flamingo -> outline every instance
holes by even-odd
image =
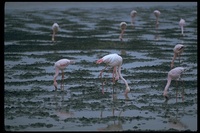
[[[172,59],[171,66],[171,70],[174,66],[174,61],[178,55],[179,59],[179,64],[180,62],[180,56],[183,51],[185,47],[185,46],[181,44],[177,44],[177,46],[176,44],[173,50],[174,51],[174,55]]]
[[[184,37],[184,32],[185,20],[181,18],[179,22],[179,26],[181,27],[181,33]]]
[[[75,61],[67,59],[61,59],[57,61],[57,63],[56,61],[54,66],[55,68],[54,82],[54,86],[57,91],[57,84],[56,79],[59,73],[59,70],[61,70],[62,74],[62,82],[63,84],[64,76],[64,69],[70,64],[76,63],[75,62]]]
[[[121,33],[119,37],[122,42],[123,35],[125,30],[127,26],[127,23],[126,22],[122,22],[120,23]]]
[[[134,20],[135,16],[136,18],[137,12],[138,11],[132,10],[130,14],[132,19],[131,22],[132,26],[134,22]]]
[[[181,77],[181,76],[185,70],[183,67],[177,67],[173,69],[168,72],[167,84],[166,84],[163,95],[167,100],[168,98],[167,91],[170,85],[172,80],[176,80],[176,84],[178,79],[179,81]],[[182,98],[183,100],[183,95]]]
[[[55,35],[58,31],[59,27],[60,26],[56,23],[55,22],[52,26],[53,33],[52,36],[52,41],[54,41]]]
[[[113,83],[115,83],[115,81],[119,79],[119,77],[123,80],[126,86],[125,93],[126,96],[129,91],[130,93],[130,89],[126,80],[122,77],[121,72],[122,61],[123,61],[122,57],[115,53],[114,54],[110,54],[106,55],[105,56],[101,58],[96,61],[97,64],[104,63],[106,63],[106,65],[104,69],[102,69],[99,76],[101,76],[102,79],[102,74],[105,69],[109,66],[113,67]],[[104,90],[102,87],[102,92],[104,95]]]
[[[159,10],[155,10],[154,13],[154,14],[156,18],[156,28],[157,28],[159,24],[158,19],[160,15],[161,14]]]

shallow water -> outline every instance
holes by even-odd
[[[4,51],[4,116],[5,130],[10,131],[111,131],[109,130],[119,131],[197,131],[197,3],[193,2],[189,3],[180,2],[167,3],[159,3],[122,2],[108,3],[104,2],[100,4],[98,2],[77,4],[72,2],[58,3],[48,3],[6,2],[5,7],[5,17],[4,30],[5,34]],[[131,89],[128,97],[124,97],[125,83],[120,79],[115,85],[112,81],[112,69],[108,68],[103,75],[103,80],[98,77],[105,64],[96,65],[96,60],[109,53],[117,53],[123,57],[122,75],[127,81]],[[178,43],[183,43],[186,48],[181,56],[181,64],[176,58],[174,66],[184,66],[187,70],[182,77],[184,83],[178,82],[178,87],[173,80],[169,89],[170,100],[166,101],[162,94],[167,81],[167,74],[170,69],[170,63],[173,56],[173,47]],[[62,58],[66,58],[75,60],[75,64],[70,65],[65,69],[64,88],[64,92],[60,91],[61,79],[61,73],[57,79],[59,90],[56,92],[53,85],[53,77],[55,73],[54,62]],[[124,20],[128,24],[122,43],[119,39],[120,30],[119,23]],[[51,41],[52,32],[51,27],[54,22],[58,22],[60,29],[57,34],[54,42]],[[162,12],[159,19],[160,23],[158,29],[155,29],[155,17],[152,10],[158,9]],[[181,36],[181,32],[178,23],[181,17],[186,18],[185,36]],[[130,11],[134,8],[138,13],[135,19],[135,26],[133,29],[130,24]],[[184,101],[181,94],[184,89]],[[104,87],[105,94],[100,93]],[[176,92],[178,96],[176,99]]]

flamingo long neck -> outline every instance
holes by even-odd
[[[164,90],[166,93],[171,83],[171,79],[168,75],[167,83]]]
[[[59,70],[56,66],[56,71],[54,77],[54,82],[56,82],[56,79],[59,73]]]
[[[181,32],[183,35],[184,30],[183,26],[181,26]]]
[[[177,54],[175,52],[174,55],[172,59],[172,63],[174,63],[175,58],[176,60]]]
[[[125,80],[121,74],[121,64],[118,69],[118,72],[120,77],[124,82],[126,86],[126,88],[129,88],[127,81]]]

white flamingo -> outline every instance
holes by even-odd
[[[55,61],[55,66],[54,64],[55,68],[54,82],[54,86],[57,91],[57,84],[56,79],[59,73],[59,70],[61,70],[62,74],[62,81],[61,86],[63,84],[64,76],[64,69],[70,64],[75,63],[75,61],[66,59],[62,59],[58,60],[56,63]]]
[[[183,51],[185,47],[185,46],[181,44],[177,44],[177,46],[176,44],[173,50],[174,54],[174,55],[172,59],[171,66],[172,69],[174,66],[174,62],[177,56],[178,58],[179,56],[179,65],[180,63],[180,58],[181,54]]]
[[[185,70],[183,67],[177,67],[173,69],[168,72],[167,83],[164,90],[163,95],[167,100],[168,98],[167,91],[170,85],[172,80],[176,80],[177,83],[177,80],[180,80],[181,76]],[[182,94],[182,98],[183,100],[183,96]]]
[[[123,61],[122,57],[117,54],[109,54],[105,56],[96,61],[97,64],[103,63],[107,63],[106,64],[105,68],[101,70],[100,75],[102,79],[102,74],[105,69],[109,66],[113,67],[113,83],[115,83],[115,81],[119,79],[119,77],[123,80],[126,86],[125,93],[126,96],[129,91],[130,93],[130,89],[126,80],[122,77],[121,72],[122,61]],[[102,92],[104,95],[104,91],[102,87]]]
[[[53,33],[52,36],[52,41],[56,40],[55,39],[55,36],[59,29],[59,25],[56,23],[55,22],[52,26]]]
[[[158,27],[159,23],[158,19],[159,19],[160,14],[161,14],[159,10],[156,10],[153,12],[156,17],[156,29]]]
[[[122,39],[123,37],[123,35],[127,26],[127,23],[126,22],[122,22],[120,23],[121,33],[119,37],[122,42],[124,40]]]
[[[181,29],[181,33],[184,37],[184,32],[185,20],[181,18],[179,22],[179,25]]]
[[[136,18],[137,13],[137,12],[138,11],[132,10],[130,14],[131,16],[131,23],[133,27],[134,21],[135,16]]]

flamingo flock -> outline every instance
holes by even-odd
[[[100,71],[99,77],[102,78],[102,75],[104,71],[108,66],[113,68],[112,78],[113,84],[120,79],[123,80],[124,83],[126,87],[124,95],[125,94],[126,95],[130,92],[130,88],[127,81],[124,79],[121,73],[121,70],[123,59],[121,56],[115,53],[106,55],[96,61],[96,65],[97,64],[105,63],[106,64],[105,68]],[[163,95],[166,99],[170,98],[168,96],[167,90],[168,90],[172,80],[178,81],[185,70],[185,68],[179,66],[177,67],[174,68],[174,63],[176,58],[179,57],[179,65],[180,65],[180,57],[185,47],[183,44],[177,44],[173,49],[174,55],[171,62],[170,66],[171,70],[168,72],[167,79],[167,83],[164,89]],[[69,65],[75,63],[75,61],[73,60],[65,59],[61,59],[56,62],[55,63],[55,69],[54,82],[53,84],[55,88],[56,91],[57,89],[57,83],[56,79],[58,76],[60,70],[62,73],[62,81],[61,86],[62,86],[64,78],[64,69]],[[125,31],[127,27],[127,23],[124,21],[120,23],[120,26],[121,32],[119,37],[120,41],[123,41],[123,36]],[[55,22],[52,26],[53,33],[52,36],[52,41],[56,40],[55,39],[55,36],[59,29],[59,25],[56,23]],[[158,28],[159,22],[159,17],[161,13],[159,10],[154,10],[153,14],[155,15],[156,19],[156,28]],[[138,11],[132,10],[130,14],[131,18],[131,26],[132,24],[132,27],[135,22],[134,18],[136,17]],[[185,36],[184,35],[184,32],[185,20],[181,18],[179,22],[179,25],[181,29],[181,35]],[[102,87],[102,94],[104,94],[104,90]]]

